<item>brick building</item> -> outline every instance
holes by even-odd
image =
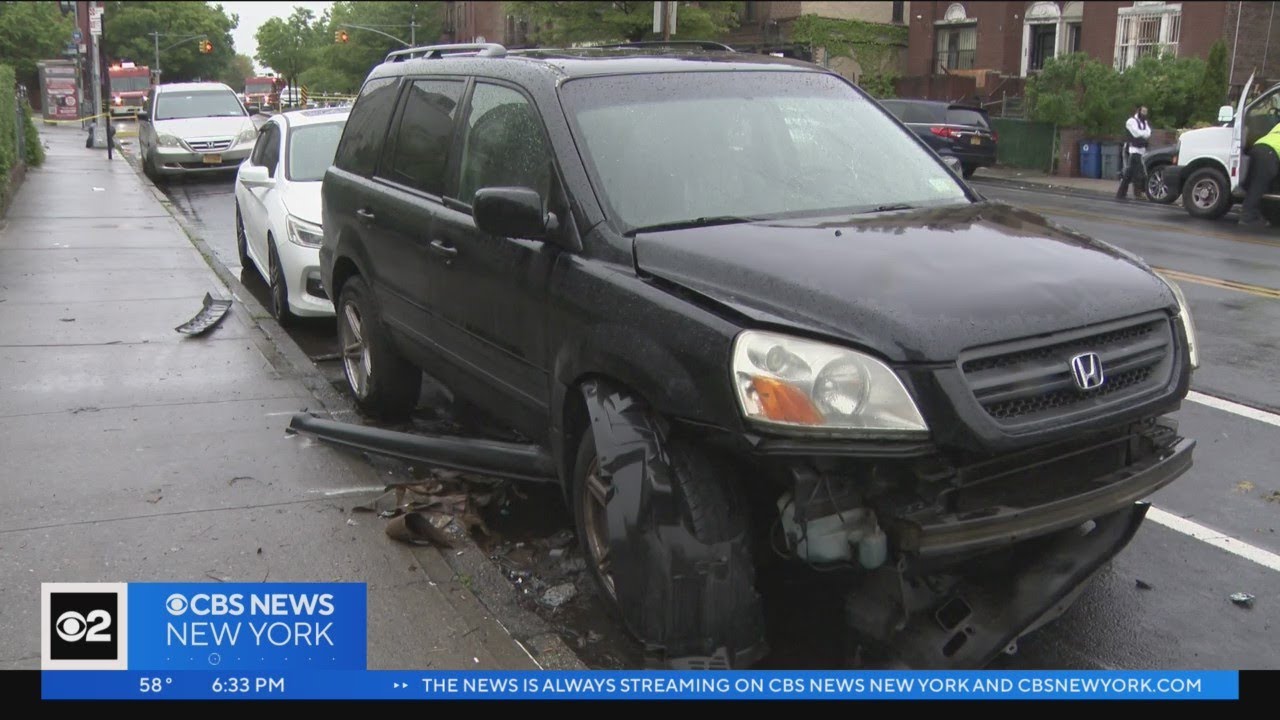
[[[810,48],[798,46],[792,42],[792,27],[798,18],[807,15],[836,19],[852,20],[899,25],[903,25],[912,2],[814,2],[749,1],[741,3],[739,25],[724,40],[738,50],[762,52],[778,52],[790,56],[807,56]]]
[[[1219,38],[1226,39],[1231,90],[1235,95],[1254,69],[1265,82],[1280,79],[1280,22],[1276,22],[1276,2],[1113,2],[1100,0],[1013,2],[917,2],[911,3],[905,85],[939,99],[953,95],[965,84],[957,79],[971,78],[972,93],[991,96],[996,88],[1021,88],[1019,80],[1041,68],[1047,60],[1062,54],[1081,51],[1123,70],[1144,55],[1166,50],[1181,56],[1207,57],[1211,45]]]
[[[510,48],[521,48],[529,45],[527,22],[505,13],[504,3],[496,1],[476,1],[465,0],[443,2],[441,43],[495,42]]]

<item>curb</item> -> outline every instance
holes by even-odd
[[[474,622],[492,622],[538,666],[546,670],[590,670],[550,626],[534,613],[519,607],[517,590],[509,584],[481,549],[468,538],[465,544],[448,552],[432,547],[416,547],[412,550],[424,572],[437,582],[457,587],[456,592],[445,593],[454,608]],[[177,223],[214,273],[249,314],[249,320],[264,333],[265,338],[254,338],[255,345],[275,368],[287,364],[332,420],[343,414],[360,417],[353,402],[333,387],[305,352],[229,269],[224,266],[204,239],[174,207],[167,197],[142,171],[135,153],[125,151],[117,140],[115,148],[153,196]],[[462,588],[457,578],[477,571],[491,574],[502,581],[483,583],[477,591]],[[501,614],[516,615],[518,625],[530,630],[519,639],[494,616]],[[492,615],[487,618],[471,617],[465,604],[469,592]],[[388,459],[380,463],[394,465],[399,476],[410,477],[406,463]],[[496,658],[511,658],[511,649],[489,648]],[[453,602],[456,593],[460,602]]]
[[[971,178],[969,182],[979,184],[987,184],[1010,187],[1024,190],[1041,191],[1085,197],[1092,199],[1102,199],[1117,202],[1114,192],[1102,192],[1082,189],[1071,186],[1037,182],[1023,181],[1011,178],[988,176],[984,175]]]

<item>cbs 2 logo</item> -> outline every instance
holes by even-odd
[[[112,617],[108,611],[101,609],[96,609],[89,612],[87,617],[76,611],[67,611],[61,614],[55,623],[55,629],[59,637],[65,642],[76,642],[82,640],[89,642],[111,642],[111,637],[108,631],[112,624]]]

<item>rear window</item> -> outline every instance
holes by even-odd
[[[352,109],[334,159],[334,164],[341,169],[366,177],[371,176],[376,166],[379,153],[394,109],[397,96],[397,78],[387,77],[367,81]]]
[[[947,124],[954,125],[960,125],[975,126],[983,128],[989,128],[989,124],[986,116],[984,112],[970,108],[964,108],[952,107],[947,109]]]

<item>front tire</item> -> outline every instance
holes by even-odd
[[[1185,209],[1194,217],[1208,219],[1217,219],[1226,214],[1231,205],[1230,185],[1225,175],[1215,168],[1202,168],[1192,173],[1186,180],[1182,196]]]
[[[406,360],[390,344],[374,296],[361,277],[355,275],[342,284],[336,304],[338,335],[346,379],[357,404],[364,413],[386,420],[402,420],[416,407],[421,389],[422,372]]]
[[[962,164],[962,175],[965,179],[969,179],[973,177],[977,170],[979,166],[968,164]]]
[[[243,270],[248,270],[253,268],[254,266],[248,252],[247,241],[247,236],[244,228],[240,206],[237,201],[235,208],[235,226],[237,249],[238,257]]]
[[[268,275],[269,293],[271,304],[270,310],[272,315],[282,327],[290,327],[296,324],[297,316],[293,314],[289,307],[287,282],[275,246],[275,242],[272,236],[268,235],[269,258],[268,263],[269,270]]]

